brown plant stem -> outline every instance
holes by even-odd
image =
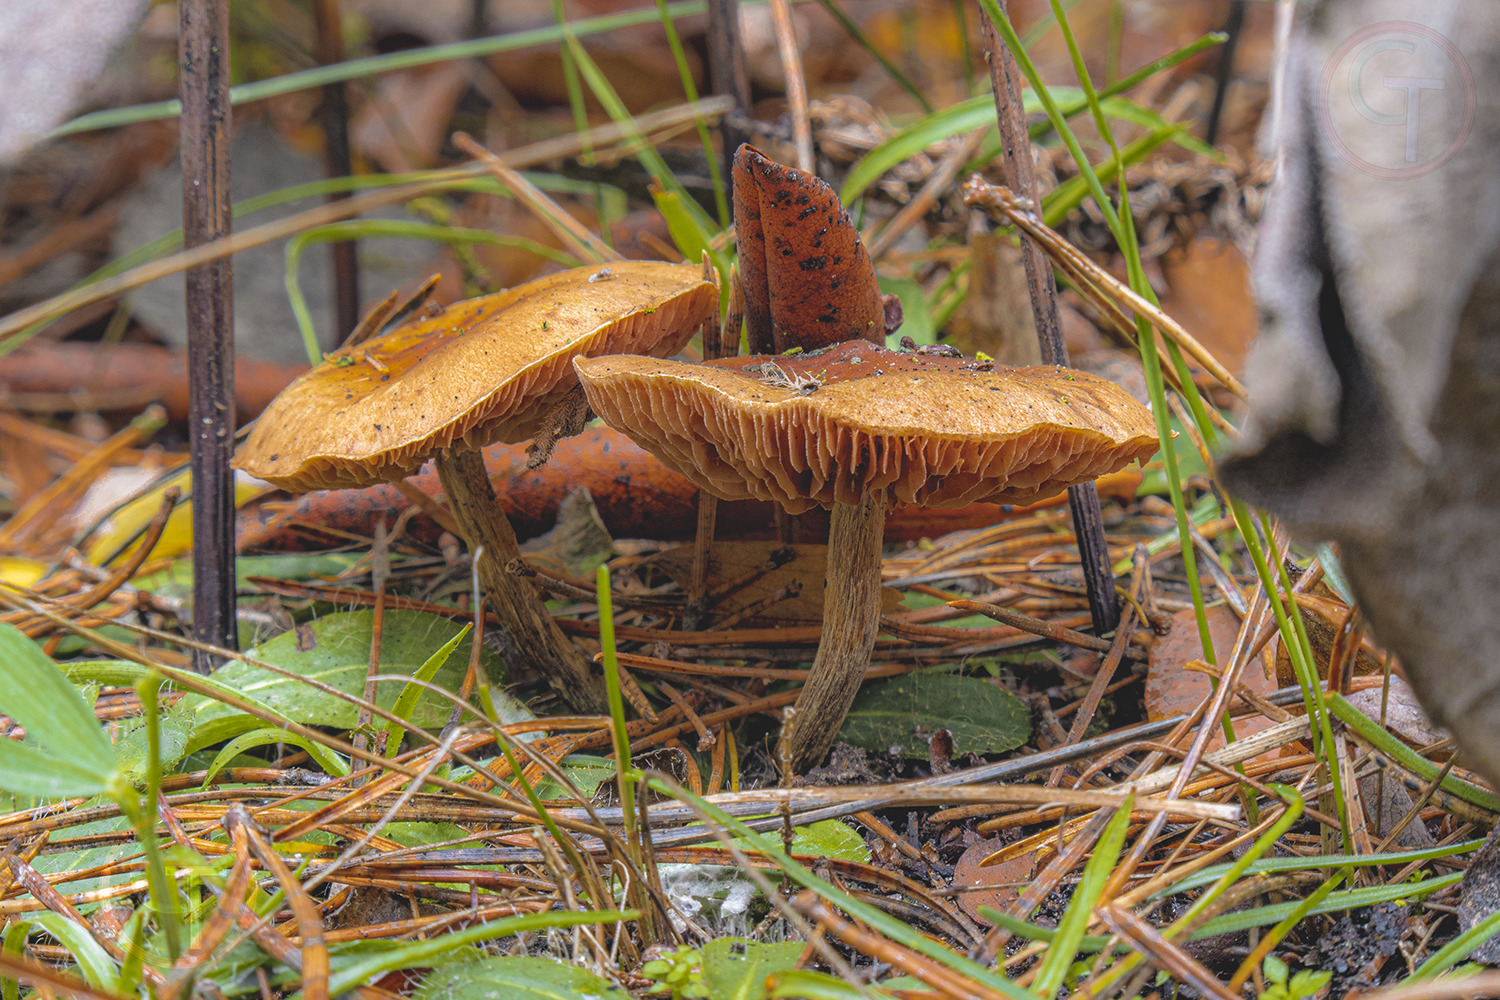
[[[565,636],[547,612],[538,592],[524,579],[505,570],[507,564],[520,558],[518,542],[508,520],[500,512],[480,452],[464,448],[438,457],[435,466],[454,515],[473,551],[483,546],[476,566],[492,610],[501,624],[505,660],[513,666],[528,663],[541,672],[561,697],[573,708],[584,713],[602,714],[607,710],[603,678],[593,674],[581,651]]]
[[[326,177],[333,178],[347,177],[353,173],[348,124],[348,104],[346,84],[340,82],[324,85],[322,104],[319,111],[325,134],[324,164]],[[337,345],[359,323],[360,303],[357,245],[353,240],[332,243],[330,247],[333,265],[333,285],[337,328],[329,346]],[[321,65],[337,64],[346,57],[339,0],[316,0],[312,5],[315,25],[315,56]],[[350,198],[351,191],[329,193],[329,202]]]
[[[186,274],[193,549],[193,592],[192,635],[198,642],[235,650],[238,644],[235,610],[234,475],[230,467],[235,435],[233,282],[230,261],[226,258],[206,263]],[[184,250],[215,242],[231,232],[228,0],[184,0],[179,7],[179,70],[182,113],[179,139],[183,172]],[[195,651],[194,668],[205,674],[216,665],[214,658]]]
[[[983,17],[984,35],[1003,151],[1000,170],[1007,186],[1036,203],[1039,199],[1020,90],[1019,68],[987,17]],[[1068,488],[1068,494],[1090,609],[1097,633],[1106,634],[1119,625],[1120,615],[1097,490],[1091,481]],[[1021,255],[1044,364],[1068,366],[1069,360],[1060,325],[1056,287],[1052,269],[1042,251],[1030,241],[1021,240]],[[1006,0],[997,0],[1002,15],[1006,12]]]
[[[884,490],[870,491],[858,505],[836,503],[832,509],[825,588],[823,632],[811,672],[796,703],[786,738],[793,769],[801,774],[820,762],[830,749],[868,668],[878,630],[881,605],[880,563],[886,504]]]

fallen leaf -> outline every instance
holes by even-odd
[[[997,865],[984,866],[983,862],[1005,845],[999,837],[975,843],[964,851],[956,863],[952,883],[960,907],[974,919],[983,920],[979,907],[987,907],[1003,911],[1018,898],[1020,889],[1032,876],[1033,858],[1028,855],[1017,856]],[[986,887],[973,892],[974,887]]]
[[[1210,676],[1200,670],[1188,669],[1188,664],[1205,659],[1194,610],[1189,608],[1172,615],[1168,632],[1154,643],[1151,649],[1144,695],[1148,718],[1158,720],[1192,712],[1211,690]],[[1226,662],[1240,627],[1240,620],[1233,610],[1223,604],[1207,608],[1210,634],[1218,663]],[[1241,673],[1241,682],[1252,691],[1267,695],[1276,688],[1257,664],[1250,664]],[[1234,721],[1236,736],[1241,737],[1268,727],[1272,721],[1258,715]],[[1216,732],[1210,747],[1222,746],[1222,734]]]
[[[909,759],[928,760],[928,744],[924,736],[940,728],[951,732],[955,753],[1002,753],[1023,744],[1031,735],[1031,716],[1023,702],[1004,689],[985,680],[945,674],[917,673],[866,683],[857,695],[838,735],[839,740],[876,753],[897,753]]]
[[[861,339],[883,345],[887,333],[884,308],[874,268],[849,215],[830,186],[816,176],[772,162],[753,146],[743,145],[736,154],[733,177],[738,264],[745,295],[746,325],[750,354],[779,354],[796,347],[809,351],[845,341]]]

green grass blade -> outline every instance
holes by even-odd
[[[720,158],[715,152],[707,121],[700,115],[695,124],[705,156],[713,190],[720,226],[728,228],[732,220],[725,181],[720,164]],[[676,65],[686,100],[691,103],[699,100],[699,93],[674,22],[670,15],[667,0],[656,0],[660,20]]]
[[[1073,962],[1088,925],[1122,849],[1134,801],[1133,793],[1110,820],[1085,866],[1084,875],[1059,923],[1058,931],[1040,965],[1031,990],[1042,1000],[1053,1000],[1062,986],[1067,972]]]
[[[607,565],[600,565],[596,572],[596,599],[599,613],[600,641],[603,654],[607,699],[611,720],[611,726],[626,843],[638,865],[641,859],[636,853],[640,843],[636,835],[635,784],[637,776],[631,762],[628,731],[626,725],[614,632],[610,573]]]
[[[642,8],[618,14],[580,19],[563,28],[548,26],[478,39],[410,49],[340,62],[231,87],[230,103],[236,105],[384,73],[450,61],[483,57],[538,46],[557,44],[567,33],[580,38],[655,21],[659,15],[653,10]],[[172,100],[94,112],[77,117],[53,130],[48,139],[99,129],[180,116],[181,101]],[[703,0],[669,4],[668,11],[672,18],[695,16],[707,11]]]
[[[404,722],[409,723],[420,699],[425,690],[425,686],[448,660],[454,650],[472,631],[473,625],[466,623],[458,633],[430,656],[417,670],[403,687],[392,707],[391,714]],[[404,733],[402,725],[388,720],[383,727],[387,735],[383,753],[388,757],[395,757],[399,752]]]
[[[878,932],[972,980],[1013,1000],[1035,1000],[1035,996],[1001,974],[951,950],[916,930],[907,923],[874,906],[856,899],[840,889],[819,878],[781,849],[779,841],[754,832],[741,821],[674,783],[654,778],[647,781],[649,786],[691,805],[775,863],[788,879],[808,889]]]
[[[918,86],[871,42],[861,27],[832,0],[817,0],[821,5],[833,16],[851,39],[872,58],[876,61],[893,81],[916,101],[926,114],[931,114],[934,110],[933,106]],[[970,63],[970,74],[972,77],[972,63]]]

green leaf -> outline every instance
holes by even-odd
[[[767,995],[765,977],[795,968],[804,946],[799,942],[759,943],[746,941],[740,938],[722,937],[709,942],[702,949],[702,971],[705,984],[714,1000],[760,1000]]]
[[[100,794],[110,788],[109,773],[102,775],[85,765],[57,757],[44,748],[34,744],[28,739],[22,743],[0,738],[0,788],[13,794],[45,798],[67,798]]]
[[[202,748],[236,737],[242,733],[264,727],[265,722],[257,717],[218,703],[219,712],[207,713],[202,711],[204,704],[212,701],[206,696],[193,695],[179,703],[179,707],[191,723],[185,752],[189,755]],[[124,660],[93,660],[89,661],[71,661],[62,665],[68,677],[75,682],[88,682],[118,686],[133,686],[153,671],[147,666]],[[209,677],[202,677],[197,683],[222,693],[227,698],[235,698],[254,703],[259,703],[234,687]]]
[[[413,681],[404,686],[392,707],[392,714],[404,721],[411,723],[414,711],[422,695],[432,693],[424,687],[448,661],[453,651],[472,629],[472,625],[466,623],[457,634],[431,655],[413,675]],[[385,752],[388,757],[395,757],[399,750],[402,738],[401,727],[391,721],[384,727],[389,734]]]
[[[471,836],[471,831],[452,823],[422,822],[402,822],[391,822],[380,829],[383,835],[406,847],[427,846],[443,843],[450,849],[461,847],[479,848],[485,846],[481,839],[468,840],[458,844],[452,842]]]
[[[563,929],[590,924],[603,925],[638,918],[638,911],[550,911],[501,918],[447,933],[430,940],[401,944],[397,947],[377,953],[342,970],[335,970],[329,982],[329,994],[335,996],[388,971],[423,966],[434,966],[441,957],[466,946],[524,932],[551,929]],[[305,1000],[300,991],[293,995],[292,1000]]]
[[[615,765],[612,759],[589,754],[571,754],[560,761],[560,768],[585,797],[594,795],[601,783],[614,779]],[[568,797],[572,794],[549,776],[544,776],[537,784],[535,790],[540,799],[559,799]]]
[[[939,673],[917,673],[866,683],[856,698],[837,738],[872,752],[884,753],[897,746],[907,759],[928,759],[927,743],[915,734],[943,728],[952,732],[955,753],[999,754],[1021,745],[1031,736],[1030,715],[1023,703],[1002,688],[978,679]]]
[[[104,842],[106,846],[41,854],[33,862],[33,867],[42,874],[51,875],[96,870],[139,854],[140,846],[131,840],[112,836],[131,829],[129,822],[122,816],[111,817],[69,827],[68,837],[79,842]],[[140,877],[139,871],[127,869],[112,874],[55,883],[60,891],[68,894],[85,893],[130,882]],[[80,812],[106,803],[102,797],[91,800],[80,807]],[[85,913],[91,908],[83,905]]]
[[[31,916],[28,921],[55,938],[62,944],[77,963],[87,982],[97,989],[110,993],[118,994],[122,992],[116,963],[85,927],[75,921],[54,913],[45,913]]]
[[[191,716],[179,705],[161,715],[159,720],[160,754],[159,767],[165,774],[185,757],[192,723]],[[115,744],[116,766],[131,783],[144,782],[147,772],[148,735],[146,726],[139,722]]]
[[[11,625],[0,625],[0,662],[3,666],[5,684],[0,687],[0,713],[8,716],[26,731],[26,744],[47,747],[58,754],[66,754],[74,773],[91,774],[103,783],[114,770],[114,761],[110,743],[89,705],[84,702],[76,688],[35,642]]]
[[[928,296],[920,283],[909,278],[878,276],[878,283],[882,293],[896,295],[901,301],[903,313],[902,324],[895,334],[899,337],[910,336],[919,345],[931,345],[937,342],[938,334]]]
[[[794,998],[809,1000],[865,1000],[872,995],[876,997],[887,997],[893,995],[881,989],[853,985],[827,973],[810,970],[794,970],[777,972],[768,984],[769,990],[764,996],[771,998]],[[926,989],[925,984],[918,984],[914,989]]]
[[[1270,982],[1283,985],[1287,983],[1289,971],[1285,962],[1273,955],[1268,955],[1263,962],[1263,973],[1266,979]]]
[[[864,840],[854,829],[836,819],[816,821],[811,825],[794,827],[790,853],[797,855],[831,858],[865,864],[870,863],[870,853]],[[762,848],[760,841],[737,837],[734,843],[742,849],[758,851]],[[717,839],[704,842],[716,845]]]
[[[332,614],[276,637],[246,654],[297,674],[289,678],[234,660],[210,675],[212,680],[294,722],[348,730],[357,724],[359,708],[355,703],[309,686],[301,678],[313,679],[352,696],[363,696],[373,632],[373,611]],[[385,613],[379,669],[382,674],[414,674],[434,651],[460,633],[462,626],[440,616],[406,610],[390,610]],[[194,745],[200,745],[204,728],[227,719],[244,718],[235,709],[201,696],[190,696],[187,700],[194,715]],[[430,729],[443,725],[451,711],[451,703],[425,692],[411,715],[413,723]],[[456,655],[432,678],[435,684],[454,692],[459,689],[469,656],[470,639],[464,639],[454,651]],[[397,685],[386,681],[377,688],[376,704],[390,710],[398,695]],[[498,657],[488,649],[481,652],[491,678],[504,676]],[[250,728],[260,728],[263,724],[256,720]]]
[[[527,956],[500,956],[474,961],[445,965],[434,969],[426,976],[415,994],[415,1000],[573,1000],[584,997],[597,998],[612,996],[628,1000],[629,994],[614,983],[584,969],[547,958]]]
[[[238,755],[249,749],[261,746],[286,743],[296,746],[307,752],[329,776],[340,777],[349,774],[349,765],[342,757],[323,745],[282,728],[268,727],[242,734],[219,751],[208,768],[204,783],[205,788],[211,785],[220,770],[231,763]]]

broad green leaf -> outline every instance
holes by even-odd
[[[811,825],[795,827],[792,845],[793,853],[864,863],[870,863],[869,850],[863,837],[848,825],[835,819],[817,821]]]
[[[355,703],[309,686],[301,678],[317,681],[357,698],[363,695],[372,638],[373,612],[363,611],[329,615],[276,637],[248,652],[247,656],[290,670],[298,676],[286,677],[234,660],[211,674],[211,679],[293,722],[348,730],[357,724],[359,708]],[[385,612],[379,673],[413,675],[435,650],[458,634],[462,627],[446,618],[406,609]],[[193,744],[198,746],[202,728],[240,713],[225,705],[197,695],[187,698],[195,717]],[[411,718],[416,725],[433,728],[443,725],[451,711],[452,703],[424,691]],[[464,639],[432,682],[453,692],[459,688],[467,664],[471,639]],[[389,710],[399,694],[399,685],[388,681],[378,685],[376,703]],[[504,676],[498,657],[485,649],[482,653],[491,679]]]
[[[167,773],[185,757],[192,723],[191,716],[179,705],[161,715],[159,722],[160,754],[159,768],[163,774]],[[132,782],[145,781],[148,737],[145,725],[138,722],[133,728],[115,743],[116,767]]]
[[[33,862],[33,867],[41,874],[55,876],[95,869],[139,854],[139,846],[130,840],[115,840],[103,846],[41,854]],[[56,884],[59,891],[67,894],[84,893],[133,881],[141,876],[138,871],[125,870],[111,875],[72,880]],[[130,823],[119,815],[73,826],[68,829],[68,839],[86,840],[93,837],[105,838],[130,829]],[[80,807],[80,812],[105,803],[101,796]],[[99,904],[85,905],[79,907],[87,912]]]
[[[110,773],[100,774],[91,768],[70,760],[60,758],[28,740],[22,743],[0,738],[0,788],[13,794],[45,798],[66,798],[101,794],[110,787]]]
[[[76,771],[93,775],[103,782],[112,772],[114,763],[110,743],[89,705],[84,702],[76,688],[35,642],[10,625],[0,625],[0,666],[6,682],[0,688],[0,713],[8,716],[26,730],[26,744],[45,746],[57,753],[65,753]]]
[[[222,768],[229,765],[238,755],[251,748],[284,743],[291,744],[305,750],[329,776],[341,777],[349,774],[349,764],[342,757],[323,745],[281,728],[269,727],[243,734],[230,742],[217,754],[207,770],[204,787],[209,786]]]
[[[869,864],[870,854],[864,839],[851,827],[835,819],[817,821],[811,825],[794,827],[790,853],[815,857],[823,857]],[[742,840],[735,841],[742,848],[759,849],[759,845]]]
[[[186,747],[187,754],[267,725],[264,719],[216,702],[204,695],[194,695],[182,700],[179,706],[191,721]],[[76,682],[89,682],[119,686],[132,686],[151,672],[150,667],[124,660],[94,660],[90,661],[71,661],[63,666],[68,677]],[[239,690],[232,684],[225,684],[211,677],[202,677],[197,683],[221,693],[227,699],[236,698],[259,705],[256,699]],[[204,712],[204,705],[217,704],[219,711]],[[260,705],[268,714],[275,714],[268,706]]]
[[[885,753],[896,746],[906,758],[925,760],[928,756],[927,743],[916,734],[942,728],[952,732],[955,753],[999,754],[1021,745],[1031,736],[1030,714],[1022,702],[999,686],[974,678],[927,672],[894,677],[865,684],[850,709],[837,738],[872,752]]]
[[[415,994],[415,1000],[571,1000],[613,997],[628,1000],[630,995],[616,984],[582,968],[548,958],[528,956],[498,956],[475,961],[444,965],[434,969],[426,976]]]
[[[795,968],[804,946],[801,942],[756,943],[729,937],[722,937],[709,942],[702,949],[702,969],[704,982],[714,1000],[760,1000],[767,995],[766,977]]]
[[[615,768],[613,759],[587,754],[570,754],[559,763],[562,770],[585,797],[592,796],[603,782],[614,778]],[[544,776],[536,787],[537,796],[544,800],[568,798],[572,793],[550,777]]]
[[[439,959],[469,945],[530,931],[568,928],[590,924],[605,925],[638,918],[638,911],[549,911],[501,918],[447,933],[430,940],[401,944],[397,947],[374,955],[341,971],[336,970],[330,979],[329,993],[335,996],[388,971],[405,968],[436,965]],[[302,992],[293,995],[292,1000],[304,1000]]]
[[[392,822],[381,828],[381,834],[406,847],[427,846],[441,843],[450,845],[445,849],[456,849],[460,847],[484,847],[483,840],[466,840],[458,844],[451,842],[472,836],[471,831],[452,823],[410,822]]]
[[[57,939],[62,944],[77,963],[87,982],[95,988],[106,992],[118,994],[122,992],[117,964],[93,937],[87,928],[72,920],[55,913],[44,913],[31,916],[28,921]]]

